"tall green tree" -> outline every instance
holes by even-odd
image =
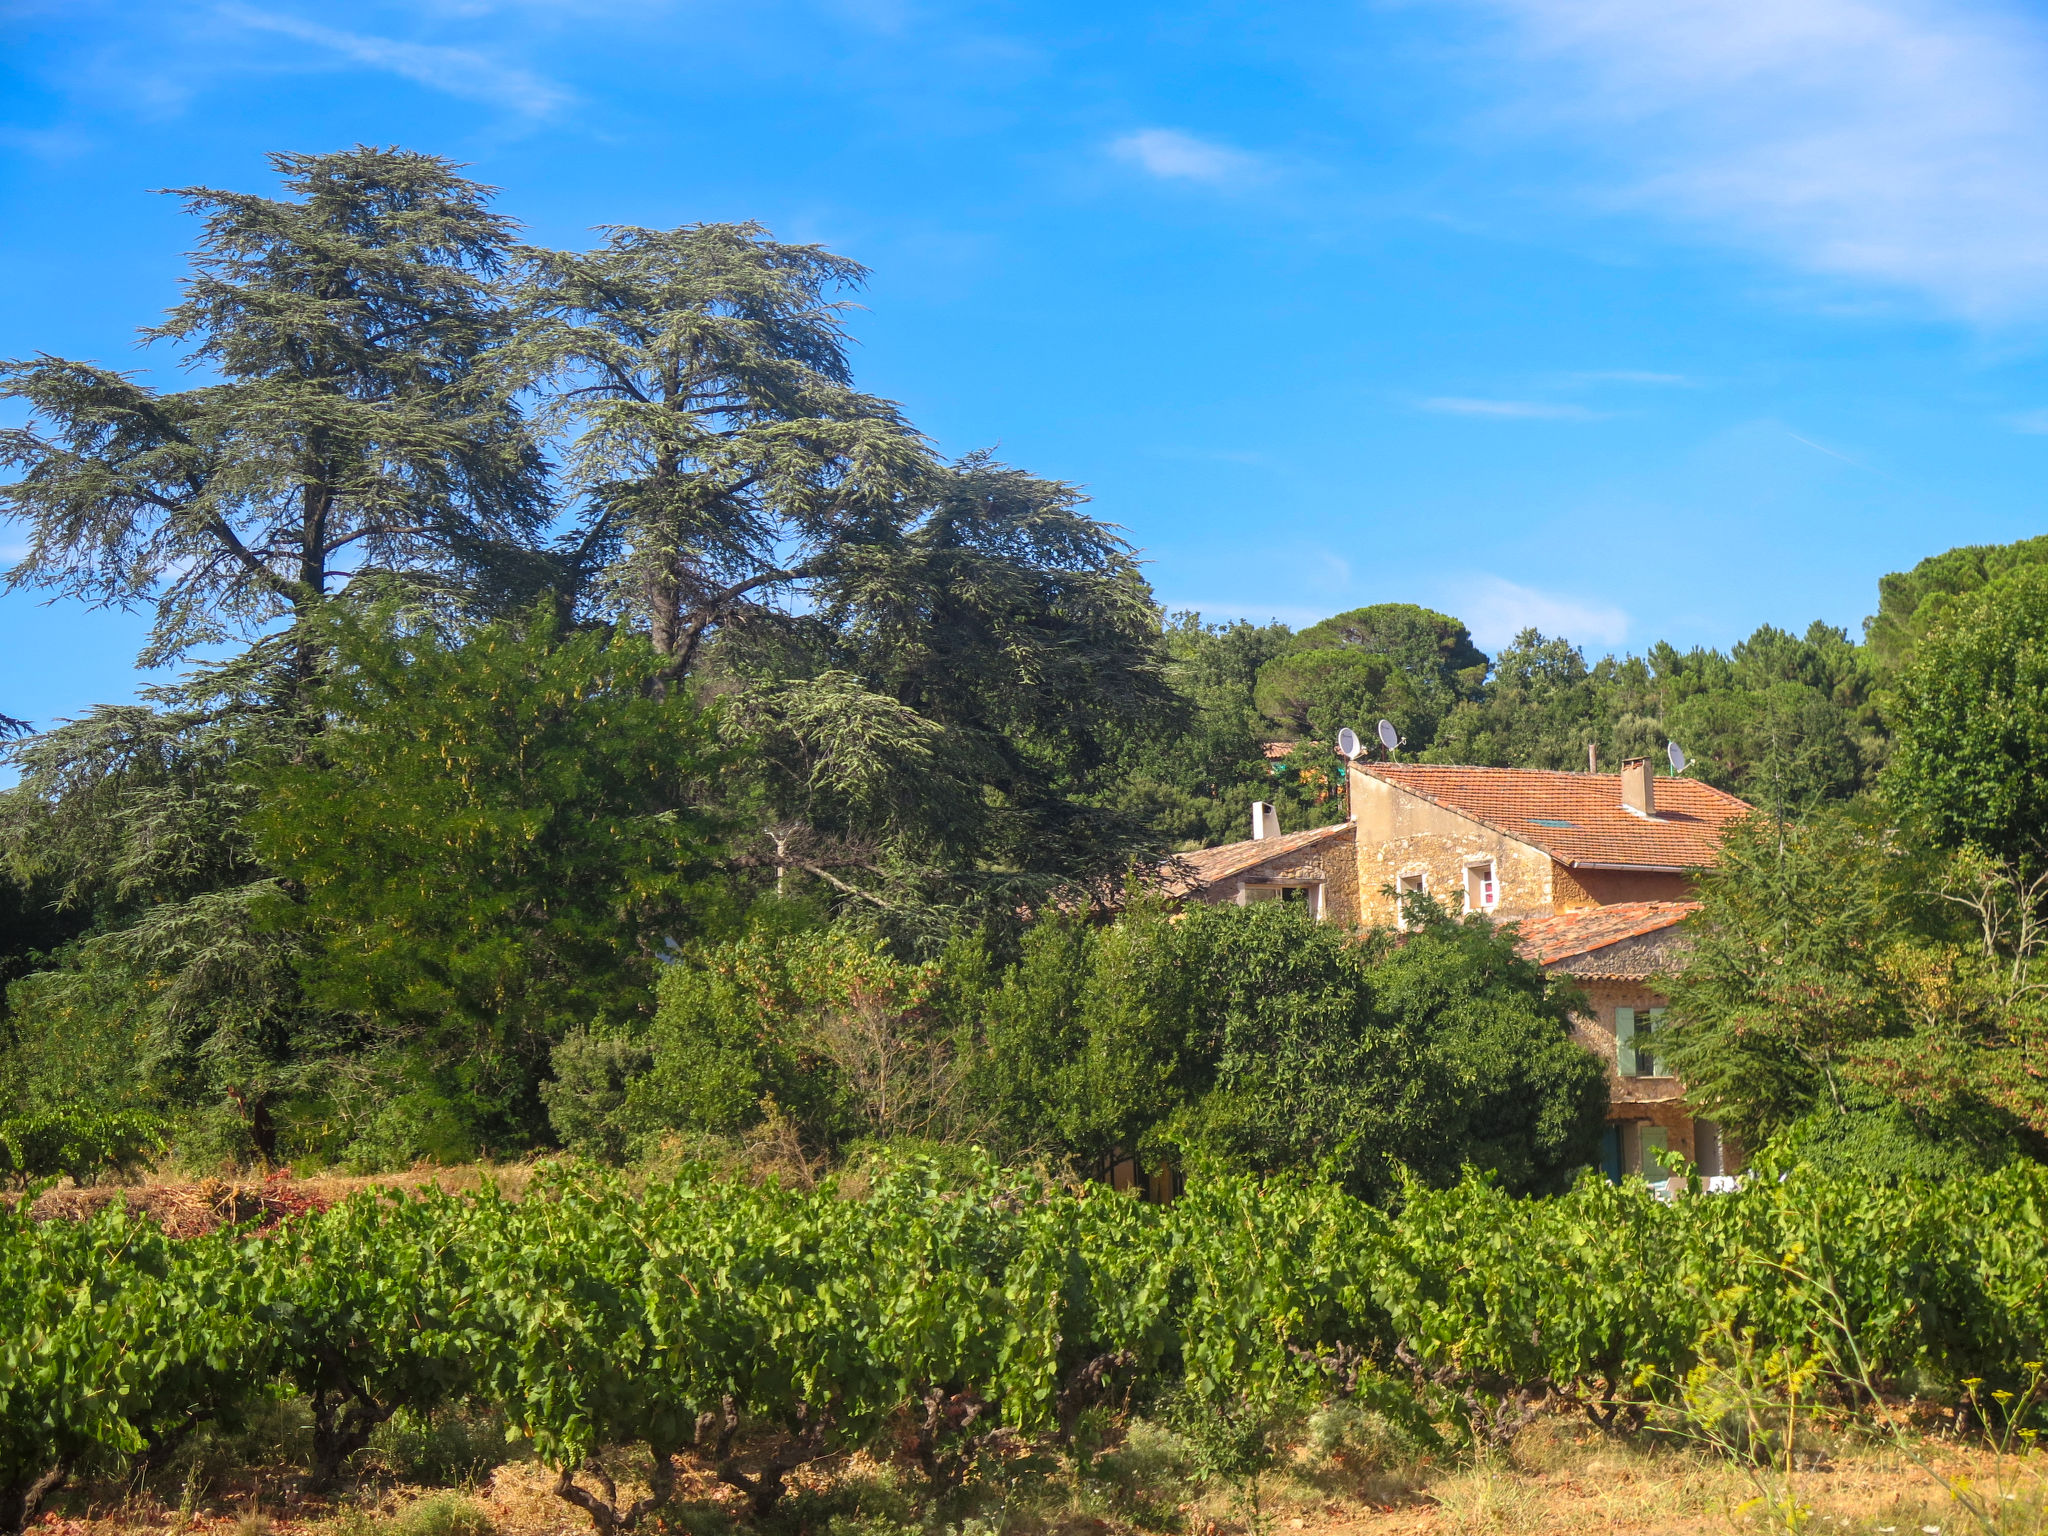
[[[581,547],[613,602],[642,622],[673,677],[689,673],[707,639],[721,628],[782,610],[807,584],[839,569],[850,549],[891,536],[901,521],[900,503],[919,488],[934,467],[927,446],[894,404],[854,389],[846,348],[844,293],[865,281],[865,268],[818,246],[780,243],[755,224],[702,224],[667,230],[613,227],[598,250],[583,252],[523,251],[520,294],[524,323],[508,360],[546,393],[549,424],[564,437],[569,485],[586,499]]]
[[[1691,940],[1683,968],[1667,985],[1671,1001],[1658,1056],[1687,1082],[1689,1099],[1756,1149],[1771,1147],[1875,1176],[1960,1173],[2048,1150],[2048,1096],[2041,1088],[2048,1001],[2033,974],[2044,942],[2039,908],[2044,885],[1974,854],[1949,857],[1868,815],[1826,808],[1795,822],[1757,816],[1727,835],[1722,864],[1701,878],[1702,912],[1687,925]]]
[[[527,323],[511,356],[546,395],[573,486],[584,498],[583,548],[609,601],[645,626],[670,682],[730,697],[726,719],[749,745],[765,832],[751,855],[760,867],[908,920],[963,900],[1008,904],[1042,895],[1048,881],[1118,878],[1143,839],[1136,825],[1090,800],[1108,755],[1104,736],[1163,704],[1153,609],[1129,549],[1112,530],[1082,514],[1076,490],[978,457],[942,466],[894,404],[855,389],[846,354],[845,295],[866,278],[860,265],[817,247],[776,242],[756,225],[710,224],[664,231],[619,227],[592,253],[526,252],[521,293]]]
[[[165,392],[98,364],[43,357],[0,366],[0,395],[28,408],[31,424],[0,433],[0,459],[20,473],[0,491],[0,508],[26,525],[27,551],[6,584],[105,605],[149,608],[155,619],[143,665],[179,660],[196,646],[263,636],[314,613],[341,582],[399,576],[432,592],[457,584],[480,545],[531,538],[548,514],[539,457],[509,394],[474,364],[507,336],[508,315],[495,289],[513,226],[489,207],[490,192],[436,156],[361,146],[339,154],[271,156],[287,198],[192,188],[177,193],[202,229],[182,301],[144,335],[211,377],[192,388]],[[286,628],[291,677],[311,678],[316,654]]]
[[[315,754],[273,765],[255,780],[263,798],[252,820],[256,850],[292,893],[269,903],[268,916],[304,938],[301,978],[317,1006],[357,1021],[367,1054],[350,1069],[379,1075],[383,1122],[368,1135],[398,1152],[470,1153],[527,1146],[546,1134],[539,1092],[550,1050],[575,1026],[620,1027],[650,1015],[659,963],[718,919],[720,894],[710,878],[720,825],[709,807],[718,760],[714,727],[688,702],[653,692],[665,659],[628,630],[561,633],[548,606],[526,620],[497,622],[452,645],[425,629],[392,628],[387,611],[334,621],[332,670],[315,697],[328,725]]]
[[[1885,670],[1895,670],[1910,661],[1925,633],[1946,616],[1957,601],[2024,567],[2048,564],[2048,535],[2001,545],[1959,546],[1921,560],[1909,570],[1880,577],[1878,612],[1865,621],[1865,642],[1874,659]]]
[[[890,538],[844,552],[838,569],[812,583],[813,611],[722,637],[709,678],[735,690],[733,710],[756,733],[763,788],[784,857],[795,856],[841,891],[850,885],[876,907],[969,906],[997,915],[1044,901],[1055,888],[1111,894],[1155,846],[1143,824],[1106,801],[1120,742],[1163,716],[1169,702],[1155,608],[1131,551],[1114,530],[1085,515],[1076,489],[975,455],[932,475]],[[881,774],[859,770],[846,722],[876,719],[885,739],[902,740]],[[843,701],[827,716],[816,706],[836,693]]]
[[[1885,782],[1889,794],[1902,813],[1944,847],[1972,846],[2035,871],[2048,866],[2048,567],[2029,564],[1954,602],[1924,636],[1896,682],[1891,717],[1896,736]]]
[[[188,389],[159,389],[95,363],[40,357],[0,367],[0,393],[29,412],[28,424],[0,433],[0,457],[18,473],[0,489],[0,512],[24,525],[28,553],[8,572],[8,586],[152,613],[144,665],[178,661],[198,647],[242,642],[244,650],[135,707],[107,708],[11,747],[23,780],[0,800],[0,845],[20,878],[54,882],[58,901],[91,919],[93,932],[52,974],[27,980],[16,1025],[43,1038],[103,1029],[109,1039],[148,1042],[117,1054],[178,1103],[225,1114],[243,1130],[239,1149],[268,1150],[272,1109],[314,1020],[294,987],[294,941],[255,929],[250,909],[274,888],[246,838],[247,768],[268,756],[298,754],[318,724],[306,704],[323,668],[321,613],[335,598],[395,589],[426,605],[467,608],[501,552],[532,542],[549,514],[540,458],[501,375],[478,364],[507,338],[508,313],[496,289],[512,230],[483,188],[437,157],[361,146],[338,154],[272,156],[285,197],[192,188],[178,194],[202,225],[183,299],[146,338],[175,350],[202,378]]]

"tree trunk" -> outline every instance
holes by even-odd
[[[577,1485],[574,1468],[561,1468],[554,1491],[556,1496],[588,1513],[598,1536],[622,1536],[633,1531],[648,1514],[664,1509],[673,1498],[675,1475],[672,1449],[650,1444],[649,1495],[621,1511],[615,1482],[596,1456],[587,1458],[583,1468],[600,1484],[602,1497]]]
[[[0,1486],[0,1536],[17,1536],[38,1511],[43,1500],[63,1483],[67,1475],[66,1467],[60,1461],[39,1474],[25,1475],[21,1480]]]
[[[312,1442],[312,1459],[306,1485],[308,1492],[321,1493],[331,1492],[339,1483],[348,1459],[365,1447],[377,1427],[392,1416],[393,1408],[380,1407],[364,1397],[323,1388],[313,1395],[314,1424]]]

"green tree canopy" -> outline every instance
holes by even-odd
[[[1568,995],[1515,953],[1513,933],[1429,911],[1399,944],[1388,934],[1364,945],[1277,902],[1247,907],[1195,907],[1182,917],[1141,909],[1104,931],[1044,923],[1025,937],[1022,959],[997,987],[962,1004],[986,1024],[977,1078],[992,1117],[1018,1147],[1065,1155],[1090,1168],[1115,1149],[1161,1159],[1209,1155],[1251,1168],[1322,1166],[1357,1190],[1384,1197],[1405,1167],[1432,1181],[1452,1181],[1464,1161],[1493,1169],[1516,1190],[1557,1189],[1595,1159],[1607,1088],[1600,1062],[1571,1038]]]
[[[1302,630],[1295,639],[1302,650],[1341,646],[1388,658],[1426,690],[1433,685],[1452,697],[1476,696],[1485,681],[1490,665],[1488,657],[1475,646],[1462,620],[1408,603],[1383,603],[1344,612]]]
[[[642,622],[673,677],[687,673],[716,628],[780,612],[804,585],[841,569],[850,551],[891,538],[934,466],[926,445],[893,404],[854,389],[846,354],[843,293],[865,281],[865,268],[816,246],[779,243],[754,224],[702,224],[666,230],[614,226],[595,252],[524,251],[519,298],[524,320],[506,361],[547,393],[549,423],[565,435],[567,481],[587,502],[572,578],[600,569],[609,601]]]
[[[324,1009],[359,1020],[369,1046],[405,1064],[405,1088],[416,1101],[390,1110],[432,1120],[476,1146],[521,1147],[543,1133],[537,1092],[550,1049],[574,1026],[616,1024],[645,1012],[659,961],[670,948],[696,936],[718,908],[707,882],[719,827],[707,806],[717,763],[713,727],[690,703],[652,693],[665,659],[630,631],[559,633],[549,608],[524,621],[500,621],[453,645],[426,629],[393,628],[387,611],[333,621],[333,670],[315,697],[329,724],[314,752],[263,771],[253,829],[257,850],[296,897],[271,903],[270,916],[306,938],[302,971],[308,995]]]
[[[36,1041],[100,1039],[125,1072],[197,1112],[213,1127],[200,1139],[234,1154],[272,1147],[272,1114],[310,1044],[328,1029],[295,987],[296,940],[257,930],[250,912],[273,888],[243,829],[250,765],[300,751],[314,724],[306,700],[324,665],[319,617],[336,596],[395,589],[451,612],[472,607],[479,576],[502,552],[533,540],[549,514],[540,458],[503,382],[480,361],[507,338],[508,313],[496,288],[512,229],[481,188],[438,157],[361,146],[337,154],[272,156],[288,195],[276,198],[196,188],[178,194],[203,223],[183,300],[146,337],[177,349],[207,382],[165,392],[96,364],[40,356],[0,368],[0,393],[28,408],[29,423],[0,435],[0,455],[19,475],[0,489],[0,511],[24,524],[28,549],[7,584],[154,614],[145,664],[184,658],[197,646],[242,640],[247,648],[134,706],[111,706],[10,747],[22,782],[0,799],[0,837],[11,869],[92,929],[54,967],[19,984],[15,1024]]]
[[[1927,632],[1898,679],[1891,715],[1895,738],[1885,786],[1897,807],[1943,846],[1971,846],[2035,869],[2048,865],[2048,566],[2025,566],[1958,600]]]
[[[1658,1057],[1687,1082],[1689,1100],[1757,1149],[1771,1147],[1878,1176],[1955,1173],[2048,1151],[2048,1100],[2032,1067],[2048,1031],[2041,990],[2031,975],[2043,941],[2037,912],[2042,888],[1979,856],[1943,857],[1867,816],[1829,809],[1796,823],[1757,816],[1728,833],[1721,865],[1700,879],[1704,910],[1687,925],[1691,941],[1682,970],[1667,983],[1670,1007]]]
[[[182,302],[145,336],[174,346],[215,380],[178,392],[161,392],[96,364],[45,357],[0,366],[0,393],[31,411],[31,424],[0,433],[0,459],[21,473],[0,490],[0,507],[26,525],[29,548],[6,582],[108,606],[150,606],[156,618],[144,664],[174,660],[207,643],[272,634],[279,620],[306,618],[342,580],[402,576],[431,590],[456,585],[482,546],[528,539],[548,516],[539,457],[509,396],[473,364],[506,337],[507,315],[491,281],[503,264],[512,226],[488,206],[489,192],[434,155],[361,147],[337,154],[271,156],[290,196],[280,199],[194,187],[177,193],[203,228]],[[286,635],[298,678],[310,677],[314,659]]]
[[[1921,560],[1907,572],[1887,574],[1879,580],[1879,611],[1865,622],[1865,642],[1879,665],[1893,670],[1910,661],[1922,637],[1948,614],[1957,601],[2020,569],[2048,563],[2048,535],[2004,545],[1960,546]]]

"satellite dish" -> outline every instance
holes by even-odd
[[[1380,742],[1391,755],[1398,747],[1401,740],[1392,723],[1384,718],[1377,723],[1376,733]]]
[[[1687,757],[1682,748],[1675,742],[1667,742],[1667,756],[1674,773],[1682,773],[1687,765]]]
[[[1349,727],[1344,727],[1337,734],[1337,749],[1340,755],[1348,759],[1356,757],[1360,750],[1360,741],[1355,731]]]

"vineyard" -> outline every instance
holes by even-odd
[[[1703,1381],[1749,1372],[1849,1406],[1910,1392],[1967,1411],[2028,1413],[2048,1339],[2048,1172],[2026,1166],[1974,1181],[1880,1189],[1799,1172],[1728,1196],[1659,1202],[1643,1188],[1586,1180],[1561,1199],[1515,1200],[1474,1179],[1448,1190],[1408,1189],[1396,1216],[1309,1182],[1195,1179],[1187,1197],[1165,1208],[987,1167],[970,1185],[915,1163],[862,1182],[808,1193],[689,1174],[639,1193],[588,1169],[549,1173],[517,1200],[437,1194],[362,1196],[273,1225],[177,1239],[117,1203],[83,1220],[36,1221],[23,1200],[0,1217],[0,1525],[15,1533],[65,1480],[160,1461],[201,1424],[230,1424],[281,1394],[311,1405],[310,1488],[333,1488],[382,1423],[485,1403],[517,1428],[602,1536],[639,1527],[672,1499],[679,1462],[709,1470],[759,1517],[773,1513],[795,1468],[833,1452],[885,1444],[940,1492],[1022,1445],[1070,1436],[1082,1415],[1165,1404],[1204,1431],[1217,1468],[1256,1468],[1276,1412],[1341,1397],[1368,1406],[1447,1454],[1511,1439],[1539,1404],[1564,1407],[1619,1437],[1702,1412]],[[648,1492],[628,1501],[595,1456],[634,1447]]]

